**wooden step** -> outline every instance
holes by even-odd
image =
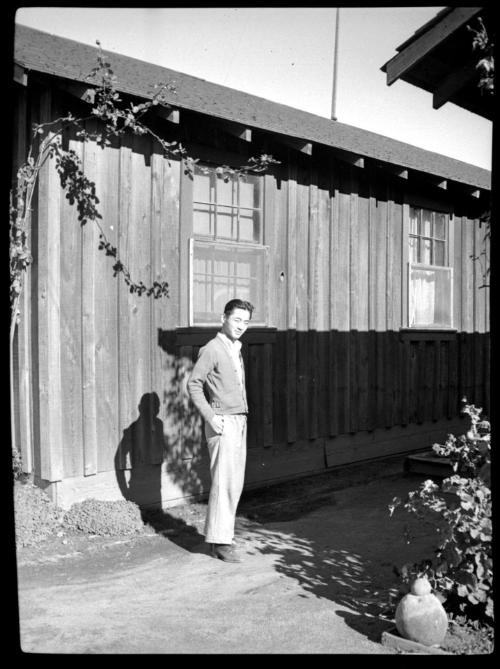
[[[405,473],[413,473],[446,478],[453,475],[453,469],[449,458],[438,456],[431,450],[424,452],[413,454],[406,457],[404,463],[404,469]]]

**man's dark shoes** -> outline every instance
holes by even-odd
[[[230,544],[211,544],[211,552],[212,556],[222,560],[228,562],[238,563],[243,561],[243,559],[234,546]]]

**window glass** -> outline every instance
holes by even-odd
[[[209,205],[197,204],[193,212],[193,230],[195,234],[206,236],[213,236],[214,234],[215,208]]]
[[[439,213],[435,213],[434,228],[434,238],[442,240],[446,239],[445,238],[445,214]]]
[[[195,202],[209,203],[214,201],[214,196],[213,189],[211,186],[211,175],[206,175],[202,173],[198,170],[195,170],[195,174],[193,192],[193,198]]]
[[[220,316],[227,301],[236,297],[250,301],[256,307],[252,319],[253,323],[265,323],[265,293],[267,257],[267,249],[263,247],[245,247],[193,240],[193,322],[200,324],[214,324],[220,322]]]
[[[452,306],[451,293],[452,285],[450,268],[440,268],[426,269],[410,266],[409,305],[409,323],[411,327],[452,327]]]

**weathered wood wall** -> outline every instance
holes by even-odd
[[[413,195],[403,180],[398,181],[369,166],[363,170],[331,158],[301,157],[290,149],[281,167],[265,177],[265,244],[269,246],[269,328],[248,331],[244,351],[251,416],[248,443],[250,449],[272,449],[274,458],[285,462],[297,443],[307,449],[293,472],[314,470],[335,463],[336,440],[344,435],[363,435],[355,460],[377,456],[377,443],[365,438],[370,431],[449,420],[457,416],[462,396],[489,411],[489,296],[478,264],[469,257],[479,252],[485,232],[463,207],[454,217],[451,255],[454,267],[454,321],[457,332],[426,333],[405,331],[405,228]],[[48,162],[41,175],[32,233],[35,260],[29,281],[19,338],[19,384],[23,386],[20,426],[33,434],[22,443],[26,462],[42,480],[52,481],[116,471],[121,482],[123,471],[163,463],[187,495],[198,492],[205,475],[195,469],[200,459],[201,429],[184,391],[185,377],[199,349],[215,331],[187,328],[185,269],[190,216],[189,183],[178,162],[168,163],[148,138],[123,139],[104,150],[65,134],[65,140],[80,155],[86,171],[96,184],[103,229],[137,281],[169,280],[170,298],[153,300],[130,293],[120,277],[112,277],[112,261],[98,250],[98,229],[91,224],[81,227],[75,210],[62,193],[53,166]],[[27,121],[55,118],[67,110],[68,99],[31,88]],[[256,470],[251,476],[266,480],[266,471]]]

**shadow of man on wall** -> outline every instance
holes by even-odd
[[[124,499],[139,505],[143,522],[153,528],[156,533],[189,550],[195,550],[203,541],[203,537],[195,526],[185,521],[179,509],[168,512],[162,508],[162,466],[165,462],[169,478],[186,494],[195,494],[201,491],[201,483],[191,463],[193,459],[193,444],[196,443],[195,450],[199,449],[199,431],[185,413],[186,400],[178,387],[184,379],[183,366],[177,362],[173,366],[173,384],[169,391],[164,393],[165,422],[158,417],[162,406],[157,392],[144,393],[138,405],[139,417],[125,429],[116,451],[114,460],[117,482]],[[186,452],[190,457],[186,461]]]
[[[165,447],[165,441],[163,427],[163,422],[158,416],[160,409],[160,400],[156,392],[143,394],[138,405],[139,417],[125,429],[115,455],[115,469],[118,485],[124,498],[137,504],[142,508],[146,505],[161,506],[161,468]]]

